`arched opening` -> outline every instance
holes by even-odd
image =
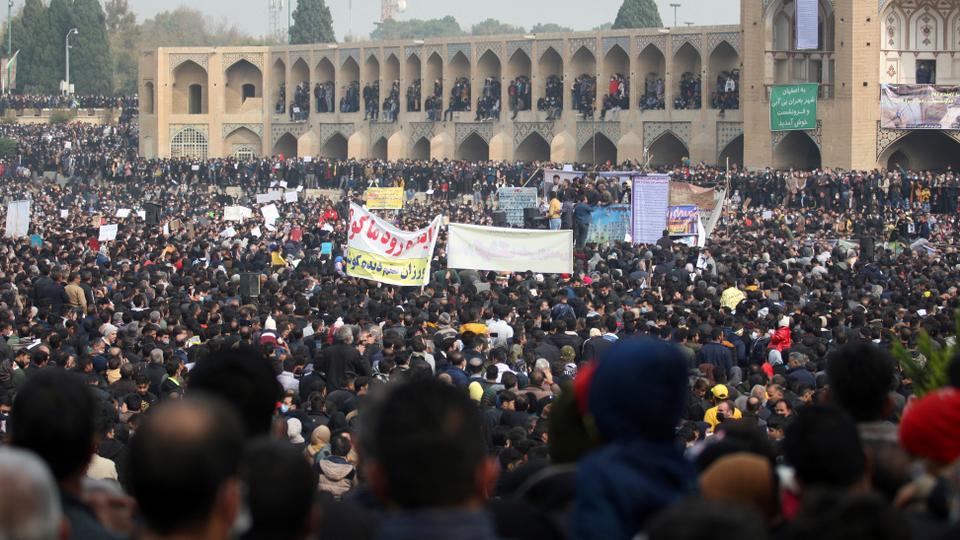
[[[274,156],[278,156],[282,155],[285,159],[288,158],[297,157],[297,139],[289,132],[281,136],[274,144],[272,155]]]
[[[406,109],[407,112],[421,112],[423,101],[422,76],[422,67],[420,57],[416,54],[411,54],[406,59],[404,71],[404,76],[407,86],[405,97]]]
[[[341,159],[347,159],[347,139],[341,134],[338,133],[331,136],[323,145],[321,149],[321,156],[326,158]]]
[[[943,170],[950,167],[954,170],[960,169],[960,143],[954,139],[937,130],[914,130],[894,143],[881,154],[880,165],[892,170],[896,170],[897,164],[902,165],[905,169],[918,170]]]
[[[380,80],[380,63],[375,55],[371,54],[366,58],[364,65],[363,80],[364,84],[372,84]]]
[[[394,84],[394,83],[399,84],[400,76],[400,63],[396,55],[391,53],[387,58],[385,65],[384,79],[387,83]]]
[[[666,68],[665,57],[662,51],[654,44],[648,44],[641,52],[638,57],[637,71],[638,75],[638,84],[643,84],[643,90],[638,101],[641,110],[660,110],[665,109],[666,95],[665,88]]]
[[[673,109],[699,109],[701,105],[701,59],[699,51],[689,42],[685,42],[675,54],[673,64],[673,73],[678,86],[673,90],[677,93],[673,101]]]
[[[592,112],[595,106],[596,92],[596,60],[593,54],[585,47],[580,47],[573,56],[571,60],[571,69],[574,80],[571,92],[572,96],[571,105],[572,109],[579,111],[585,116],[592,116]]]
[[[139,99],[139,106],[141,114],[154,114],[154,83],[149,81],[144,83],[144,88]]]
[[[375,56],[371,54],[364,63],[363,86],[362,94],[365,114],[365,117],[376,118],[379,113],[380,87],[380,65],[379,60]]]
[[[601,96],[599,105],[606,110],[617,109],[629,109],[630,99],[630,57],[619,45],[614,45],[606,54],[603,59],[601,78],[598,84],[603,86],[597,90]]]
[[[515,160],[528,162],[539,161],[549,161],[551,148],[549,142],[544,139],[539,133],[530,133],[516,149],[514,155]]]
[[[432,90],[431,95],[442,100],[443,96],[444,67],[443,60],[439,53],[434,52],[427,58],[426,71],[423,77],[427,84],[431,85]]]
[[[208,78],[206,70],[193,61],[184,61],[174,71],[173,76],[174,80],[173,91],[173,114],[204,114],[208,113],[207,104],[207,93]]]
[[[271,73],[272,83],[272,87],[270,96],[270,100],[273,105],[274,114],[286,114],[286,66],[282,59],[278,58],[273,64]]]
[[[487,142],[476,133],[473,133],[462,142],[457,150],[456,159],[475,162],[478,161],[487,161],[489,158],[489,147]]]
[[[728,158],[730,166],[737,165],[738,167],[743,165],[744,151],[744,139],[743,135],[739,135],[728,143],[721,152],[718,158],[718,166],[723,167],[727,164]]]
[[[358,62],[351,57],[347,57],[341,67],[339,85],[346,88],[344,106],[340,112],[356,112],[360,110],[360,87],[359,78],[360,72]]]
[[[508,89],[509,102],[508,105],[511,111],[516,110],[523,111],[530,110],[532,106],[531,98],[532,86],[531,87],[532,65],[530,58],[523,49],[517,49],[511,56],[508,62],[507,70],[510,81]]]
[[[170,157],[175,159],[182,158],[200,159],[201,160],[206,159],[208,154],[208,142],[205,134],[194,128],[189,127],[181,130],[171,139],[170,146]]]
[[[711,108],[724,110],[739,109],[739,97],[740,81],[739,56],[733,47],[726,41],[721,41],[711,53],[708,62],[708,84],[712,86],[711,91]]]
[[[648,150],[650,163],[654,166],[671,166],[680,164],[684,158],[689,157],[689,152],[687,146],[673,133],[668,131],[662,134],[649,145]]]
[[[393,120],[395,115],[400,112],[400,65],[399,60],[392,52],[386,59],[383,77],[384,85],[388,91],[384,100],[383,108],[384,114],[386,120]]]
[[[387,160],[388,152],[388,145],[386,137],[381,137],[372,145],[371,150],[371,158],[379,160]]]
[[[291,74],[293,89],[293,94],[291,115],[291,119],[295,121],[305,121],[309,115],[310,109],[310,97],[311,93],[310,84],[310,70],[307,63],[301,58],[298,58],[291,68]]]
[[[317,81],[314,85],[313,92],[316,105],[316,111],[320,113],[332,113],[336,111],[336,77],[334,65],[328,58],[322,58],[317,65],[315,71]]]
[[[478,74],[482,82],[482,88],[477,99],[477,116],[480,120],[491,118],[498,119],[501,108],[502,93],[501,70],[501,63],[494,51],[488,50],[482,54],[478,62]]]
[[[766,11],[767,15],[765,22],[768,29],[766,41],[766,50],[785,51],[796,50],[797,44],[795,22],[796,5],[794,0],[779,0],[779,5],[770,6]],[[818,45],[815,51],[834,51],[834,12],[831,0],[819,0],[818,5]]]
[[[411,149],[410,154],[410,158],[414,160],[430,160],[430,142],[426,137],[422,137],[416,141],[416,142]]]
[[[454,82],[450,91],[450,101],[452,105],[452,110],[457,111],[465,111],[470,109],[471,105],[471,68],[470,61],[462,51],[458,51],[451,60],[448,66],[449,72],[449,78]]]
[[[559,112],[563,107],[564,84],[563,59],[556,50],[550,47],[541,55],[538,64],[542,98],[538,101],[537,110]]]
[[[577,161],[583,163],[590,163],[599,164],[608,162],[617,163],[617,147],[611,140],[601,133],[597,133],[582,146],[578,152]]]
[[[224,141],[223,150],[224,154],[236,156],[241,153],[245,155],[251,152],[253,153],[252,157],[259,155],[261,147],[261,141],[259,136],[247,128],[239,128],[230,133]]]
[[[241,60],[228,67],[226,71],[226,84],[224,90],[224,105],[226,113],[237,113],[244,109],[243,105],[247,99],[262,97],[260,89],[262,84],[262,71],[247,60]],[[262,107],[253,107],[253,110],[262,110]]]
[[[802,131],[790,131],[781,141],[774,150],[774,168],[781,169],[793,168],[806,170],[817,169],[821,167],[821,157],[819,148],[810,136]]]

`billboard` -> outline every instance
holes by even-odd
[[[953,130],[960,129],[960,86],[885,84],[881,86],[881,127],[887,129],[934,129]]]

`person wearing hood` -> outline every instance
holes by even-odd
[[[573,511],[573,532],[578,540],[603,539],[628,539],[643,531],[648,519],[661,510],[696,492],[697,481],[694,466],[684,458],[683,451],[674,440],[675,430],[685,410],[687,387],[686,362],[682,352],[671,343],[649,340],[625,340],[614,345],[598,363],[589,384],[586,400],[588,413],[592,418],[602,445],[581,460],[576,480],[578,488]]]
[[[318,490],[332,495],[335,499],[340,500],[349,490],[353,488],[357,481],[356,467],[346,459],[351,449],[351,443],[346,437],[339,435],[332,438],[330,445],[330,455],[318,461],[316,466],[319,470]]]

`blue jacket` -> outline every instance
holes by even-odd
[[[710,342],[702,346],[697,355],[697,362],[701,364],[705,363],[713,365],[715,369],[715,374],[722,373],[728,376],[733,366],[733,357],[732,352],[729,348],[719,343]]]

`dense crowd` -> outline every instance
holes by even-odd
[[[340,112],[345,113],[356,112],[360,112],[360,90],[359,81],[353,81],[346,87],[341,89],[342,96],[340,100],[339,107]]]
[[[318,113],[331,113],[336,112],[336,104],[335,83],[332,81],[327,81],[323,83],[316,83],[313,91]]]
[[[681,75],[679,86],[679,92],[677,96],[674,100],[673,109],[701,109],[701,77],[688,72]]]
[[[477,100],[476,117],[474,121],[499,120],[501,107],[501,84],[498,77],[489,77],[486,78],[480,95]]]
[[[452,120],[454,112],[469,111],[471,107],[471,88],[469,78],[463,77],[459,77],[455,81],[451,89],[448,108],[444,113],[443,121]]]
[[[545,83],[544,96],[538,99],[537,108],[540,111],[548,111],[547,120],[554,120],[561,117],[563,108],[563,93],[564,87],[560,76],[554,75],[549,75]]]
[[[406,112],[420,112],[422,105],[422,82],[420,78],[416,78],[407,89],[406,94]]]
[[[4,94],[0,99],[0,116],[3,116],[8,108],[16,111],[50,109],[79,108],[132,109],[138,108],[138,101],[137,96],[78,95],[9,94]]]
[[[640,100],[639,105],[642,110],[663,110],[665,107],[665,90],[664,79],[656,74],[651,74],[644,80],[645,91]]]
[[[508,89],[509,103],[510,109],[513,113],[515,119],[518,112],[530,110],[532,105],[531,100],[531,82],[528,76],[523,75],[516,78],[509,84]]]
[[[749,538],[952,538],[960,532],[951,510],[960,498],[960,362],[950,364],[938,388],[917,399],[922,383],[890,355],[899,346],[922,364],[956,343],[960,179],[952,171],[723,171],[703,166],[668,169],[674,179],[727,190],[708,244],[694,248],[664,234],[654,245],[594,244],[585,237],[597,208],[630,201],[627,178],[601,178],[592,173],[554,183],[541,211],[576,233],[572,274],[499,273],[447,268],[448,238],[441,228],[427,286],[399,288],[350,277],[344,251],[351,229],[349,201],[360,202],[367,185],[397,185],[409,192],[403,210],[382,215],[403,230],[422,228],[438,213],[453,223],[492,224],[498,186],[539,185],[538,164],[306,159],[147,160],[137,156],[135,126],[24,126],[4,124],[0,134],[20,140],[16,155],[4,160],[0,195],[31,200],[30,236],[0,239],[0,461],[0,501],[0,538],[57,538],[62,529],[72,538],[505,538],[650,539]],[[344,189],[275,203],[281,218],[267,225],[253,196],[279,183]],[[161,206],[157,225],[134,213],[116,218],[118,210],[143,208],[148,201]],[[223,207],[239,203],[255,210],[252,218],[227,222]],[[100,223],[119,223],[116,240],[99,240]],[[261,286],[255,298],[243,283],[251,273]],[[241,197],[226,195],[226,186],[239,186]],[[930,348],[921,346],[921,330],[932,338]]]
[[[574,105],[577,111],[581,114],[583,119],[592,118],[594,113],[596,96],[596,77],[588,74],[581,74],[574,80],[571,94]]]
[[[715,89],[712,95],[712,108],[718,109],[722,112],[729,110],[734,110],[739,109],[739,69],[721,72],[717,78]]]

